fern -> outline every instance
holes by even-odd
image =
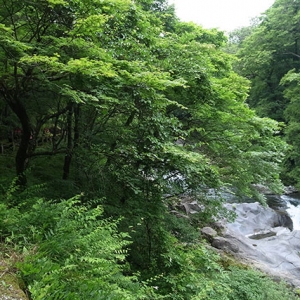
[[[126,248],[130,244],[128,235],[117,233],[117,221],[102,219],[103,210],[100,206],[92,208],[81,205],[77,197],[59,203],[46,203],[41,200],[34,205],[31,212],[26,218],[27,221],[30,215],[36,225],[36,229],[39,233],[37,253],[31,252],[19,266],[23,278],[28,285],[32,298],[45,300],[56,299],[137,299],[142,290],[141,285],[137,282],[137,278],[133,276],[124,276],[122,272],[127,252]],[[42,222],[36,221],[37,214],[42,218]],[[47,217],[51,213],[51,219]]]

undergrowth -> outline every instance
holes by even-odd
[[[20,253],[18,261],[14,263],[22,279],[31,298],[37,300],[68,299],[76,300],[89,299],[94,300],[103,299],[167,299],[183,300],[187,299],[198,300],[202,299],[227,300],[292,300],[298,298],[283,283],[279,284],[274,282],[263,274],[255,271],[236,267],[223,267],[218,255],[207,249],[201,241],[197,240],[188,243],[180,242],[178,238],[171,234],[169,228],[162,236],[164,247],[158,258],[160,265],[149,269],[149,277],[137,271],[133,272],[127,257],[131,250],[132,238],[128,232],[120,232],[118,228],[119,220],[103,217],[103,209],[98,200],[89,202],[82,206],[79,196],[66,200],[51,202],[40,198],[32,199],[25,204],[9,208],[6,203],[1,204],[0,215],[0,232],[2,243]]]

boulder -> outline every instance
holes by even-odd
[[[5,257],[4,258],[1,252],[0,253],[0,300],[27,300],[28,298],[23,291],[20,286],[20,282],[15,270],[12,266],[10,260]]]
[[[288,216],[282,212],[278,213],[270,208],[261,206],[259,203],[242,203],[240,204],[226,204],[227,208],[236,212],[237,216],[234,222],[226,224],[226,228],[223,232],[221,237],[215,236],[211,243],[213,247],[229,252],[241,261],[250,264],[273,277],[283,279],[295,287],[300,287],[300,230],[290,231],[290,220]]]
[[[284,189],[284,194],[287,195],[295,193],[299,192],[298,191],[294,186],[285,186]]]
[[[275,193],[268,188],[268,187],[261,184],[253,184],[252,186],[260,193],[266,195],[274,194]]]
[[[205,227],[201,229],[201,233],[206,240],[210,242],[212,242],[217,235],[218,235],[217,233],[213,228],[209,227]]]
[[[239,248],[238,243],[235,243],[230,240],[227,239],[223,237],[219,237],[219,236],[215,238],[214,238],[211,244],[214,247],[218,249],[224,250],[226,252],[231,252],[235,253],[239,252]]]
[[[205,209],[205,207],[196,200],[189,196],[182,196],[181,199],[180,203],[178,207],[181,211],[183,211],[187,214],[195,214]]]
[[[251,234],[253,234],[268,230],[270,230],[275,227],[286,227],[292,230],[292,226],[293,222],[286,212],[282,211],[277,212],[272,209],[268,207],[264,207],[257,202],[253,203],[247,203],[229,204],[225,204],[225,207],[229,210],[236,212],[236,218],[233,223],[229,223],[225,226],[234,232],[237,232],[245,236]]]

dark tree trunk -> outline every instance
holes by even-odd
[[[74,110],[74,150],[78,147],[79,143],[80,135],[80,106],[81,105],[77,104]],[[80,166],[77,155],[75,155],[75,165],[76,169],[74,178],[77,185],[80,185]]]
[[[74,112],[74,149],[78,146],[79,142],[80,132],[80,127],[79,123],[80,117],[80,106],[78,103],[75,107]]]
[[[24,173],[26,169],[28,163],[28,159],[32,150],[30,141],[31,137],[32,129],[28,115],[26,109],[20,100],[13,100],[8,102],[8,103],[12,110],[17,116],[20,121],[22,129],[22,133],[19,147],[17,152],[15,162],[16,160],[16,172],[18,177],[17,184],[20,186],[25,186],[27,182],[26,177]]]
[[[64,161],[63,172],[63,179],[66,180],[69,178],[70,169],[73,151],[72,129],[72,123],[73,109],[73,105],[71,102],[69,105],[69,108],[67,116],[67,146],[66,153]]]

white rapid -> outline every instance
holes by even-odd
[[[293,230],[300,230],[300,195],[298,194],[292,194],[288,195],[283,195],[280,197],[286,204],[286,210],[287,212],[290,216],[293,222]]]

